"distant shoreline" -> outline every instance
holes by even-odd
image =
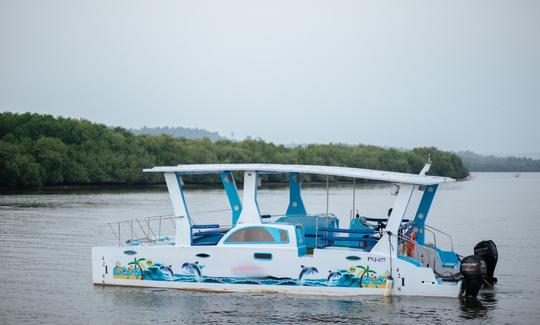
[[[83,192],[87,191],[91,192],[96,191],[113,192],[120,191],[124,192],[144,190],[162,190],[166,192],[166,183],[159,183],[157,184],[94,184],[86,185],[82,184],[68,185],[53,185],[38,187],[0,187],[0,195],[21,194],[27,193],[34,194],[42,192],[55,193],[60,193],[64,191],[79,191]],[[208,184],[186,183],[187,188],[193,190],[217,190],[222,189],[222,184]],[[264,182],[261,189],[276,188],[287,188],[288,182]],[[325,187],[327,182],[312,181],[307,182],[303,182],[302,186],[307,188],[318,187]],[[472,174],[516,174],[516,172],[503,171],[493,172],[495,171],[473,171]],[[384,182],[372,181],[356,182],[358,187],[388,184]],[[352,182],[342,181],[334,181],[329,183],[331,187],[343,187],[352,185]],[[474,175],[469,175],[468,177],[456,180],[456,182],[461,182],[473,180]],[[540,172],[517,172],[519,174],[530,174],[540,173]],[[239,190],[242,189],[241,183],[239,183]]]
[[[50,192],[75,191],[92,191],[96,190],[103,191],[133,191],[150,189],[162,190],[166,191],[166,183],[158,184],[103,184],[81,185],[61,185],[37,187],[28,187],[30,188],[21,187],[17,188],[13,187],[0,187],[0,194],[23,193]],[[210,190],[223,188],[223,184],[208,184],[186,183],[186,188],[193,190]],[[275,188],[288,188],[288,182],[264,182],[261,189]],[[368,181],[358,182],[355,183],[359,187],[390,184],[389,183],[378,181]],[[302,182],[303,188],[310,188],[325,187],[327,182],[316,182]],[[330,188],[352,186],[352,181],[331,181]],[[456,180],[458,182],[471,180],[470,176],[465,178]],[[238,189],[242,190],[242,184],[238,182]]]

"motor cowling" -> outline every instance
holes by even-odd
[[[460,271],[463,277],[462,292],[465,296],[470,297],[476,297],[479,291],[484,283],[487,273],[487,264],[481,256],[475,255],[471,255],[462,259],[461,262]]]
[[[498,253],[497,248],[495,244],[491,239],[486,241],[482,241],[477,244],[474,248],[474,254],[482,257],[485,261],[487,265],[487,270],[486,281],[492,286],[497,282],[497,278],[493,276],[498,259]]]

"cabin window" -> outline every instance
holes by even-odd
[[[297,245],[299,246],[303,246],[304,244],[304,236],[303,229],[301,225],[297,225],[295,228],[296,235],[297,239]]]
[[[279,229],[280,241],[283,242],[287,242],[289,241],[288,236],[288,235],[287,231],[283,230],[284,229]]]
[[[242,229],[238,231],[233,234],[225,241],[226,243],[249,242],[264,242],[266,243],[275,241],[273,237],[269,231],[261,227],[256,228],[250,228]]]
[[[226,239],[224,243],[255,243],[278,244],[284,244],[289,242],[289,238],[288,234],[286,230],[273,228],[263,227],[251,227],[238,230]]]

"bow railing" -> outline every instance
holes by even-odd
[[[172,241],[176,226],[175,222],[179,217],[166,215],[164,216],[155,216],[143,218],[136,218],[115,222],[107,223],[117,241],[119,246],[126,244],[131,245],[153,244],[154,243]]]

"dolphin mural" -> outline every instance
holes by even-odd
[[[299,285],[303,285],[304,283],[304,276],[306,276],[312,274],[319,273],[317,268],[313,267],[306,267],[302,266],[301,265],[302,269],[299,275],[299,281],[298,279]]]
[[[170,276],[173,280],[174,278],[174,272],[172,270],[171,266],[170,266],[163,265],[159,267],[160,272],[167,274],[170,274]]]
[[[329,274],[327,278],[327,285],[330,286],[334,283],[332,282],[339,280],[342,276],[341,272],[333,272],[329,271]]]
[[[181,267],[181,269],[194,275],[195,278],[197,282],[201,282],[202,280],[202,276],[201,271],[198,265],[197,266],[197,262],[193,263],[191,263],[185,262]]]

